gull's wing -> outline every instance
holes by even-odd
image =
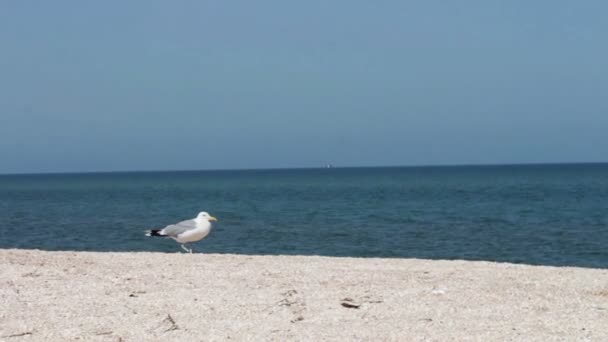
[[[194,220],[187,220],[174,224],[175,225],[170,225],[164,228],[160,233],[167,236],[171,237],[175,237],[189,230],[192,230],[196,228],[196,224]]]

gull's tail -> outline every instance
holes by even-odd
[[[145,233],[146,236],[166,236],[160,233],[161,230],[158,230],[158,229],[156,230],[147,230]]]

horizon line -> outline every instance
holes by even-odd
[[[305,170],[328,169],[327,166],[307,167],[270,167],[248,168],[221,168],[199,169],[163,169],[141,170],[119,170],[97,171],[62,171],[40,172],[24,172],[0,173],[0,176],[17,176],[40,175],[59,175],[82,174],[102,174],[125,173],[154,173],[177,172],[208,172],[231,171],[262,171],[285,170]],[[571,165],[589,165],[608,164],[608,161],[592,161],[588,162],[532,162],[498,163],[473,163],[435,164],[392,165],[359,166],[353,165],[336,166],[332,165],[329,169],[346,169],[369,168],[438,168],[461,167],[486,167],[509,166],[548,166]]]

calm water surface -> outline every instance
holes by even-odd
[[[49,250],[126,251],[152,251],[177,252],[180,248],[174,241],[146,238],[141,231],[193,217],[203,209],[221,219],[211,235],[193,246],[198,252],[257,254],[275,254],[487,260],[534,264],[608,267],[608,164],[572,164],[564,165],[379,168],[347,168],[241,171],[153,172],[28,175],[0,175],[0,248],[35,248]]]

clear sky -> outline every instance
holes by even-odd
[[[0,5],[0,173],[83,171],[307,167],[330,163],[340,166],[608,161],[608,2],[588,0],[370,1],[343,0],[271,1],[58,1],[3,1]]]

